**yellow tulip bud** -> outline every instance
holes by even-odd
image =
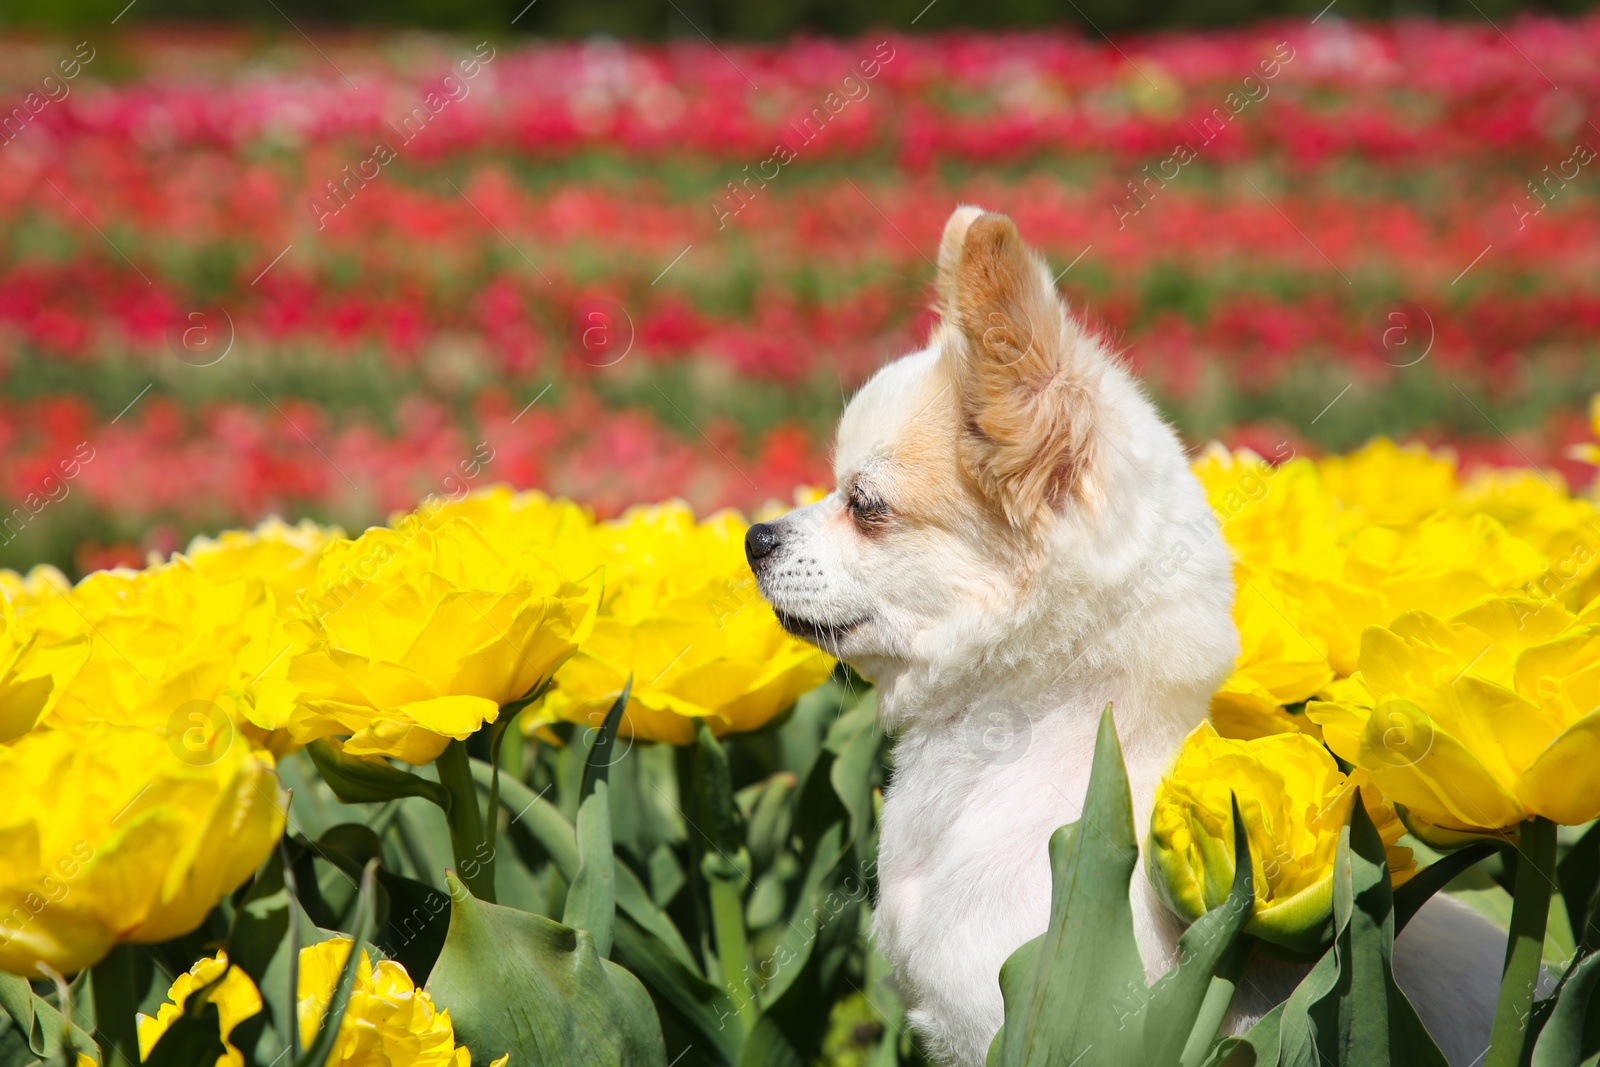
[[[154,1017],[138,1014],[136,1021],[141,1060],[148,1059],[157,1041],[183,1013],[190,994],[222,978],[210,992],[207,1000],[218,1008],[220,1033],[227,1051],[215,1061],[218,1066],[244,1067],[244,1056],[227,1039],[235,1027],[262,1010],[263,1002],[258,989],[248,975],[236,967],[230,967],[226,953],[198,961],[186,972],[178,976],[169,989],[167,1002],[162,1004]]]
[[[1306,734],[1285,733],[1244,740],[1222,738],[1208,721],[1191,733],[1158,791],[1146,855],[1148,872],[1161,898],[1188,922],[1225,903],[1235,874],[1231,796],[1236,797],[1246,826],[1254,878],[1255,904],[1245,931],[1296,952],[1317,949],[1329,928],[1334,863],[1340,832],[1358,794],[1384,840],[1393,882],[1404,882],[1415,869],[1410,850],[1394,846],[1405,830],[1374,787],[1360,776],[1346,777],[1322,745]]]

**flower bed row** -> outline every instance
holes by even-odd
[[[495,390],[479,395],[464,419],[446,407],[418,399],[402,402],[392,430],[366,419],[339,419],[313,404],[281,397],[270,405],[208,404],[193,413],[158,396],[145,396],[110,424],[77,398],[53,398],[0,407],[0,499],[10,502],[0,518],[0,565],[46,559],[73,573],[171,551],[194,532],[279,514],[311,513],[354,529],[381,519],[428,491],[459,492],[494,481],[568,494],[608,517],[649,496],[667,491],[703,509],[734,507],[751,510],[788,496],[795,486],[828,480],[827,432],[788,422],[754,435],[721,416],[680,431],[639,409],[609,413],[593,395],[572,389],[519,401]],[[1571,452],[1595,431],[1574,417],[1505,438],[1486,423],[1476,434],[1448,439],[1467,471],[1541,464],[1552,480],[1587,486],[1594,472]],[[1269,421],[1230,428],[1227,438],[1270,455],[1317,453],[1290,425]],[[1341,402],[1372,405],[1381,398],[1370,395]],[[837,403],[837,394],[824,391],[819,403]],[[1462,417],[1482,420],[1469,402]],[[667,416],[682,413],[668,401]]]
[[[136,151],[360,144],[428,129],[414,150],[434,158],[477,151],[549,159],[615,149],[633,157],[699,156],[752,164],[769,156],[777,139],[833,159],[872,149],[919,170],[945,160],[1019,160],[1111,152],[1123,160],[1167,152],[1209,117],[1219,127],[1252,110],[1248,133],[1218,150],[1236,156],[1269,150],[1309,166],[1348,155],[1406,166],[1454,158],[1541,158],[1552,136],[1565,137],[1581,126],[1582,102],[1596,89],[1592,57],[1600,32],[1596,19],[1521,18],[1503,27],[1414,20],[1358,27],[1335,18],[1193,35],[1171,32],[1111,42],[1068,33],[873,37],[843,41],[801,40],[776,46],[705,43],[690,39],[663,46],[597,42],[516,46],[422,38],[399,42],[327,34],[316,51],[297,41],[265,47],[236,35],[133,35],[68,44],[11,42],[5,85],[21,100],[34,93],[27,133],[38,141],[108,138]],[[111,92],[94,85],[102,74],[138,79]],[[59,62],[71,64],[78,82],[56,73]]]
[[[868,283],[833,297],[758,282],[743,306],[728,307],[726,285],[753,280],[737,269],[725,274],[698,264],[683,268],[688,291],[637,286],[627,277],[586,285],[564,277],[558,287],[535,277],[488,276],[477,290],[455,281],[451,292],[422,295],[400,283],[391,294],[367,285],[343,290],[287,273],[222,303],[197,301],[174,289],[158,289],[92,261],[13,271],[0,304],[0,333],[14,345],[8,377],[27,376],[39,360],[86,364],[124,358],[170,373],[182,363],[201,368],[230,357],[260,365],[259,385],[272,387],[278,363],[314,358],[336,362],[358,352],[376,353],[404,372],[450,361],[444,349],[480,348],[471,371],[500,378],[534,379],[558,366],[599,371],[628,358],[654,364],[705,360],[754,379],[793,380],[826,369],[854,387],[894,349],[906,350],[926,333],[927,320],[901,281]],[[1552,285],[1545,275],[1531,294],[1516,286],[1439,298],[1432,289],[1327,287],[1319,277],[1223,280],[1175,259],[1110,283],[1105,262],[1079,261],[1084,275],[1066,287],[1069,299],[1121,339],[1130,357],[1165,390],[1183,394],[1199,364],[1216,368],[1241,390],[1261,390],[1301,356],[1335,359],[1363,377],[1391,375],[1424,358],[1478,380],[1552,352],[1590,355],[1600,320],[1600,293]],[[610,301],[603,335],[587,348],[580,320],[597,299]],[[71,369],[47,372],[67,380]]]

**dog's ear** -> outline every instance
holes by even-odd
[[[974,205],[959,205],[947,220],[941,238],[937,256],[937,277],[936,288],[938,303],[938,311],[942,319],[950,319],[955,313],[955,294],[957,273],[963,246],[970,224],[985,213],[982,208]]]
[[[1004,215],[984,213],[965,219],[963,208],[948,223],[940,249],[941,285],[948,283],[953,335],[947,358],[952,358],[963,420],[958,445],[961,464],[986,497],[997,504],[1013,528],[1037,532],[1071,494],[1082,489],[1091,459],[1098,367],[1073,328],[1041,262],[1024,245],[1014,223]],[[951,270],[945,279],[946,251],[953,245]]]

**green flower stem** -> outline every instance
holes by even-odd
[[[755,994],[744,915],[743,887],[748,881],[751,859],[741,840],[726,753],[703,720],[696,723],[696,742],[691,761],[693,796],[700,813],[699,830],[709,848],[701,856],[700,871],[708,884],[712,927],[723,982],[737,1004],[739,1019],[747,1031],[753,1028],[762,1011]]]
[[[1180,1058],[1180,1067],[1197,1067],[1207,1060],[1233,1000],[1235,990],[1249,961],[1254,939],[1246,935],[1240,935],[1218,964],[1216,972],[1211,980]]]
[[[449,794],[450,802],[446,815],[458,877],[476,898],[494,904],[494,847],[486,837],[484,820],[465,742],[452,739],[435,762],[440,783]],[[498,812],[491,812],[491,818],[498,818]]]
[[[1535,990],[1540,973],[1544,940],[1555,877],[1557,827],[1551,820],[1537,817],[1523,824],[1517,866],[1514,899],[1506,958],[1485,1067],[1516,1067],[1520,1059]]]
[[[92,994],[96,1020],[95,1039],[101,1050],[103,1067],[137,1067],[140,1061],[135,1014],[137,1005],[133,946],[119,943],[91,971]]]
[[[738,883],[721,873],[708,878],[713,926],[718,958],[725,988],[729,989],[737,1007],[737,1015],[747,1031],[753,1028],[760,1015],[760,1007],[754,996],[749,960],[742,894]]]

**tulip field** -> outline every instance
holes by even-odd
[[[869,680],[779,627],[744,561],[747,523],[831,491],[830,436],[844,399],[885,361],[927,340],[938,227],[960,201],[1008,213],[1049,262],[1068,305],[1113,339],[1183,436],[1235,560],[1240,658],[1160,788],[1150,826],[1133,826],[1114,706],[1102,719],[1082,820],[1049,843],[1056,888],[1049,929],[1001,972],[1007,1012],[989,1063],[1169,1066],[1444,1064],[1388,967],[1395,936],[1432,894],[1449,892],[1510,932],[1489,1067],[1579,1067],[1600,1052],[1600,17],[1352,24],[1335,14],[1239,29],[1106,39],[1067,32],[649,44],[319,30],[273,37],[212,28],[84,31],[83,38],[0,37],[0,910],[0,1067],[520,1067],[546,1064],[884,1067],[929,1063],[871,934],[881,797],[894,763]],[[1189,927],[1181,962],[1154,980],[1137,965],[1126,887],[1142,877]],[[1224,1025],[1234,990],[1261,956],[1305,966],[1297,994],[1248,1029]]]
[[[926,337],[933,243],[952,205],[962,199],[1007,212],[1050,260],[1066,297],[1113,336],[1188,438],[1321,450],[1355,447],[1377,432],[1455,444],[1466,463],[1567,465],[1565,446],[1587,437],[1581,405],[1599,387],[1595,130],[1588,109],[1600,19],[1519,21],[1510,45],[1490,25],[1411,23],[1361,28],[1329,17],[1319,22],[1139,39],[1131,49],[1069,35],[874,37],[761,46],[483,43],[425,36],[273,40],[195,32],[3,43],[7,114],[0,172],[0,499],[25,511],[5,526],[0,565],[51,562],[71,573],[180,548],[191,536],[278,513],[360,528],[460,480],[467,461],[487,480],[544,488],[614,514],[632,502],[680,496],[701,509],[758,506],[827,475],[826,452],[840,402],[875,366]]]

